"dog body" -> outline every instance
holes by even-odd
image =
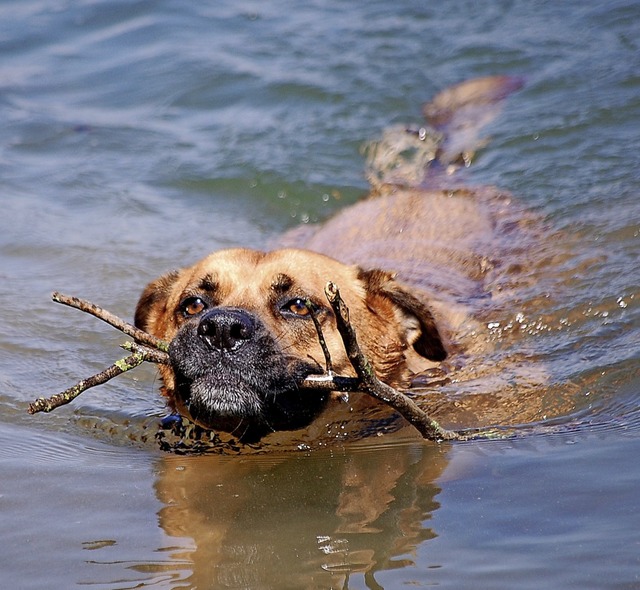
[[[413,378],[449,362],[451,367],[465,357],[479,356],[489,343],[474,312],[504,287],[500,278],[514,250],[519,226],[508,197],[492,189],[430,188],[428,178],[447,179],[446,175],[422,176],[419,183],[397,177],[402,166],[393,165],[392,176],[379,174],[370,196],[339,213],[321,226],[303,226],[283,236],[278,249],[266,252],[243,249],[216,251],[188,269],[171,272],[147,286],[136,309],[136,325],[170,342],[171,366],[160,367],[165,391],[175,409],[205,427],[230,432],[247,441],[256,440],[273,431],[298,429],[312,423],[338,396],[299,388],[299,384],[306,376],[323,372],[323,354],[306,301],[313,302],[338,374],[354,374],[323,293],[328,280],[339,286],[363,350],[382,380],[394,387],[408,387]],[[481,91],[469,82],[466,90],[448,91],[455,101],[444,104],[453,114],[446,119],[448,126],[466,119],[470,105],[475,109],[484,102],[492,108],[505,91],[498,92],[511,79],[498,78],[480,81],[491,92]],[[399,136],[403,142],[412,135],[404,131]]]
[[[284,243],[294,239],[304,248],[321,253],[347,264],[355,264],[367,269],[381,269],[393,274],[396,280],[422,301],[438,316],[437,324],[447,332],[450,346],[461,339],[464,321],[469,321],[468,328],[475,326],[469,310],[477,307],[481,300],[491,296],[493,278],[508,256],[513,256],[514,242],[521,238],[519,224],[509,196],[491,188],[430,190],[400,188],[393,186],[342,211],[321,226],[311,228],[306,232],[293,232],[292,238],[285,238]]]

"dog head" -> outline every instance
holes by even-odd
[[[393,386],[405,384],[417,359],[444,360],[446,353],[432,315],[425,305],[396,282],[391,274],[379,270],[366,271],[309,251],[288,249],[265,252],[243,249],[231,249],[214,253],[191,267],[166,274],[148,285],[138,303],[135,316],[136,326],[170,342],[171,365],[160,367],[166,393],[178,411],[205,427],[235,433],[246,439],[256,439],[273,430],[290,430],[306,426],[321,412],[329,397],[326,393],[300,389],[299,384],[306,376],[323,372],[323,353],[306,301],[314,303],[336,373],[354,375],[337,330],[333,313],[325,298],[324,287],[329,280],[338,285],[358,334],[360,346],[372,363],[380,379]]]

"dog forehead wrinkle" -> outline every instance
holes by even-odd
[[[328,281],[336,283],[343,291],[351,287],[358,290],[357,271],[358,267],[345,264],[338,260],[310,250],[292,248],[288,249],[275,250],[268,253],[264,261],[275,273],[282,274],[294,278],[294,284],[303,289],[311,289],[311,291],[318,291],[321,295]]]
[[[279,273],[273,280],[271,284],[271,290],[278,294],[283,294],[290,290],[294,283],[294,280],[288,275],[283,273]]]
[[[219,284],[217,278],[212,272],[203,276],[197,286],[197,289],[211,294],[215,293],[219,288]]]

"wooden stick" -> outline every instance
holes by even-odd
[[[137,352],[129,356],[118,361],[106,369],[95,375],[86,379],[82,380],[74,386],[58,394],[54,395],[49,398],[39,398],[30,404],[28,408],[28,413],[33,414],[40,412],[49,412],[61,406],[69,403],[82,393],[88,389],[104,383],[117,376],[142,364],[146,359],[143,353]]]
[[[90,314],[105,322],[131,337],[137,342],[164,352],[168,352],[168,343],[126,322],[117,316],[106,310],[86,300],[64,295],[58,292],[53,292],[52,297],[53,301],[69,306]]]
[[[299,385],[300,388],[322,391],[329,391],[352,392],[359,391],[361,386],[361,380],[356,377],[350,377],[331,374],[312,374],[303,379]]]
[[[322,349],[325,360],[327,378],[334,375],[332,361],[320,323],[317,316],[318,312],[317,306],[309,299],[306,299],[305,305],[309,311],[316,330],[320,345]]]
[[[160,364],[170,364],[170,358],[168,353],[133,342],[127,341],[120,345],[123,349],[133,353],[141,353],[144,357],[144,361]]]
[[[334,375],[330,354],[317,317],[317,309],[310,301],[306,302],[313,319],[326,362],[326,373],[322,375],[310,375],[299,384],[301,388],[318,390],[347,392],[362,391],[390,405],[421,433],[423,437],[432,440],[466,440],[468,436],[444,429],[433,420],[408,397],[379,380],[371,364],[361,351],[356,338],[356,332],[349,320],[349,311],[342,299],[337,286],[330,282],[325,286],[325,294],[335,314],[338,328],[349,359],[358,376],[358,378]],[[56,408],[69,403],[84,391],[107,381],[146,362],[161,364],[170,364],[168,352],[169,343],[139,329],[104,309],[88,301],[56,292],[52,296],[53,300],[90,314],[132,337],[135,341],[122,344],[123,348],[133,353],[93,376],[82,380],[74,386],[49,398],[39,398],[29,405],[28,412],[32,414],[39,412],[50,412]]]
[[[407,396],[385,384],[377,378],[374,368],[362,352],[357,342],[355,330],[349,321],[349,311],[342,299],[336,285],[330,282],[325,286],[325,294],[335,314],[337,326],[343,341],[348,357],[358,376],[361,381],[361,389],[367,393],[391,406],[421,433],[424,438],[437,441],[442,440],[465,440],[465,435],[442,428],[436,421],[432,419]]]
[[[133,354],[116,362],[109,367],[97,374],[82,380],[72,387],[48,398],[39,398],[30,404],[28,408],[28,413],[49,412],[72,401],[83,392],[91,388],[105,383],[111,379],[140,365],[145,361],[161,364],[169,364],[168,343],[131,325],[112,313],[88,301],[54,292],[52,296],[53,301],[66,305],[90,314],[132,337],[137,342],[125,342],[121,346]]]
[[[150,362],[158,364],[169,364],[169,357],[167,353],[132,342],[125,342],[120,347],[133,353],[117,362],[99,373],[79,382],[71,388],[47,398],[39,398],[30,404],[27,411],[30,415],[40,412],[49,412],[72,401],[86,390],[105,383],[113,378],[138,366],[144,362]]]

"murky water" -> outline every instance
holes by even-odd
[[[196,588],[398,588],[403,587],[632,589],[640,586],[640,124],[639,2],[448,2],[439,4],[234,2],[198,3],[23,1],[0,4],[0,467],[0,570],[5,587]],[[501,315],[489,318],[495,342],[517,346],[513,357],[543,363],[552,378],[545,388],[501,415],[515,438],[439,446],[406,438],[388,442],[384,437],[303,453],[267,453],[251,456],[184,456],[162,452],[154,435],[164,411],[155,370],[147,366],[87,393],[51,415],[27,416],[26,405],[36,396],[61,390],[119,358],[120,335],[87,316],[49,302],[54,289],[88,298],[130,318],[144,283],[163,272],[227,245],[264,246],[286,228],[323,219],[366,191],[360,147],[392,123],[420,123],[420,105],[440,89],[466,78],[497,73],[526,75],[527,83],[490,127],[491,142],[467,171],[469,184],[492,184],[508,190],[542,220],[544,271]],[[469,427],[468,396],[447,385],[433,403],[442,417]]]

